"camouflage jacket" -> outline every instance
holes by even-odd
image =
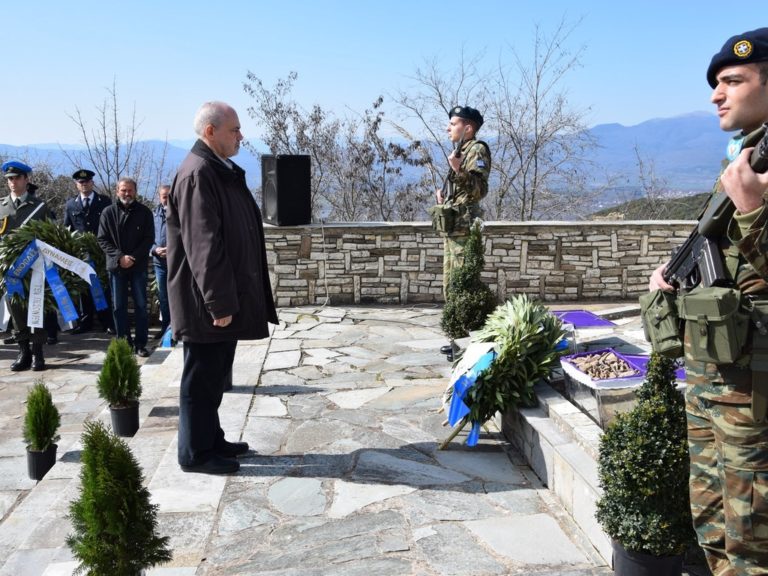
[[[488,182],[491,166],[491,157],[487,144],[475,139],[464,142],[461,149],[462,159],[460,170],[457,174],[451,170],[448,176],[447,183],[449,191],[447,204],[455,206],[467,204],[478,204],[488,193]]]
[[[761,209],[746,215],[735,215],[728,226],[727,237],[722,238],[720,244],[728,272],[743,293],[768,295],[768,208],[765,204]],[[749,363],[751,355],[743,357],[737,364],[719,365],[695,361],[686,353],[687,383],[695,386],[694,393],[698,396],[725,403],[749,403],[751,399],[752,379]],[[766,132],[761,128],[744,137],[742,148],[754,146]],[[724,193],[719,177],[714,186],[713,194]],[[728,164],[729,160],[723,160],[723,171]],[[691,345],[686,337],[686,349]]]
[[[765,205],[760,210],[748,215],[736,215],[729,224],[728,231],[728,242],[730,246],[725,249],[726,265],[737,284],[746,293],[768,293],[768,210]],[[742,148],[754,146],[764,135],[765,131],[763,127],[745,136]],[[723,193],[722,187],[718,178],[715,193]],[[729,161],[725,160],[723,166],[727,166]]]

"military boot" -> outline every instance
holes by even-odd
[[[32,343],[32,371],[41,371],[45,370],[45,362],[43,352],[43,343]]]
[[[9,368],[13,371],[21,371],[28,370],[32,364],[32,355],[29,340],[19,341],[18,344],[20,352],[15,361]]]

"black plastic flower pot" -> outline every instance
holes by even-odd
[[[682,576],[684,556],[682,554],[670,556],[657,556],[639,552],[627,551],[618,541],[613,541],[613,569],[616,576]]]
[[[113,432],[118,436],[123,437],[133,437],[139,428],[139,402],[137,401],[125,407],[114,407],[110,406],[111,420]]]
[[[38,481],[40,481],[54,465],[56,460],[57,448],[57,444],[51,444],[46,451],[34,451],[27,448],[27,466],[29,478]]]

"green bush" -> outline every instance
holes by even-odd
[[[675,361],[653,353],[650,360],[646,379],[638,392],[638,402],[630,412],[618,414],[602,435],[599,451],[599,478],[603,493],[597,504],[596,516],[607,534],[630,551],[662,556],[681,554],[695,541],[689,501],[689,463],[686,433],[686,417],[683,397],[675,388]]]
[[[97,383],[99,395],[112,407],[124,407],[139,399],[142,391],[139,367],[132,349],[125,338],[113,338],[109,345],[104,363],[98,377]]]
[[[27,396],[27,404],[24,422],[23,433],[24,440],[31,451],[45,451],[61,437],[57,434],[60,423],[60,414],[53,402],[51,394],[42,379],[36,381]]]
[[[484,265],[482,238],[480,222],[476,219],[470,230],[470,234],[464,249],[464,261],[462,266],[451,271],[446,291],[446,298],[441,321],[441,327],[449,337],[453,339],[465,337],[471,331],[481,327],[489,314],[493,311],[497,304],[496,298],[492,291],[482,282],[481,275]]]
[[[107,431],[102,422],[86,422],[83,436],[82,465],[80,473],[81,491],[78,499],[70,503],[70,516],[74,532],[67,537],[67,544],[79,563],[75,574],[122,576],[136,575],[143,569],[172,560],[172,555],[168,547],[169,538],[157,536],[157,505],[151,504],[149,492],[144,486],[141,468],[125,442]]]

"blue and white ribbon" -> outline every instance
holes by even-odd
[[[7,297],[9,298],[15,294],[24,297],[23,277],[31,270],[30,291],[28,302],[28,327],[43,328],[44,302],[44,287],[47,280],[62,316],[67,323],[78,319],[78,314],[69,294],[60,277],[56,266],[63,268],[78,276],[88,283],[94,296],[94,301],[98,310],[106,308],[106,301],[95,271],[89,263],[67,254],[40,240],[36,239],[31,241],[10,268],[6,276]],[[101,296],[97,299],[96,294]]]
[[[470,412],[470,408],[464,401],[469,390],[474,386],[479,375],[491,365],[497,354],[492,348],[475,360],[471,366],[463,371],[453,383],[453,391],[450,406],[448,412],[448,423],[452,426],[454,426],[463,420]],[[476,445],[479,439],[480,427],[482,423],[477,421],[471,421],[472,427],[465,443],[471,447]]]

